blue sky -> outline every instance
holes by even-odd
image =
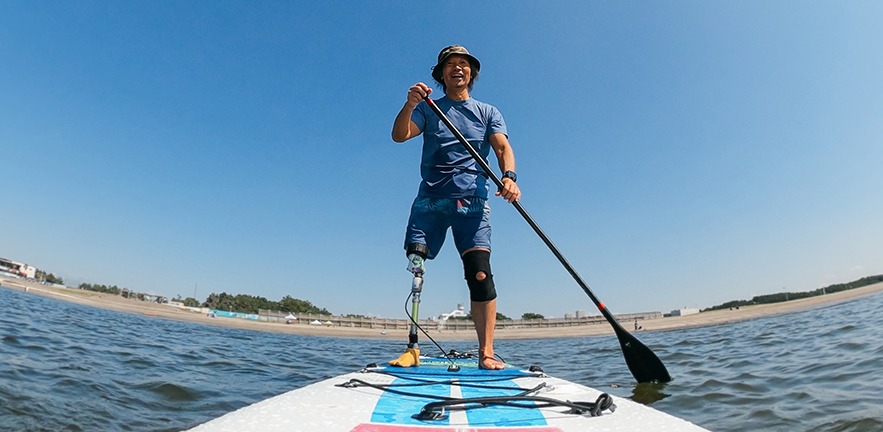
[[[614,314],[707,306],[779,291],[804,291],[883,272],[883,168],[883,27],[883,4],[876,2],[698,2],[481,2],[475,3],[389,2],[34,2],[5,2],[0,22],[0,170],[4,193],[0,210],[0,255],[61,275],[69,283],[113,284],[141,291],[205,298],[211,292],[245,293],[277,300],[289,294],[334,312],[401,317],[411,281],[401,247],[409,206],[417,189],[420,139],[397,145],[389,138],[392,121],[413,82],[431,80],[430,69],[440,48],[453,43],[466,45],[483,64],[473,97],[496,105],[505,116],[517,161],[524,206]],[[594,306],[511,206],[495,199],[493,266],[501,312],[515,318],[528,311],[556,317],[580,309],[595,313]],[[444,313],[469,299],[451,240],[428,267],[422,314]]]

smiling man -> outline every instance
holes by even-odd
[[[490,182],[474,159],[424,101],[433,90],[420,81],[409,89],[406,102],[393,123],[392,137],[395,142],[403,142],[418,135],[423,134],[423,146],[420,172],[422,179],[409,217],[404,246],[409,262],[408,270],[421,279],[425,270],[423,261],[433,259],[442,247],[449,227],[463,263],[465,277],[470,294],[472,316],[477,332],[481,368],[500,369],[505,365],[495,358],[493,341],[496,318],[496,291],[490,266],[491,241],[490,210],[487,201]],[[516,183],[515,159],[503,117],[495,106],[470,98],[470,93],[479,74],[480,63],[464,46],[452,45],[441,50],[431,75],[446,95],[435,102],[486,162],[491,149],[496,156],[502,175],[503,187],[495,193],[509,202],[519,201],[521,193]],[[419,363],[419,351],[416,345],[416,334],[412,334],[409,350],[391,365],[412,366]]]

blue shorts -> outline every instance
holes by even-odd
[[[451,228],[455,244],[461,256],[467,249],[478,248],[490,249],[491,228],[490,223],[490,209],[486,199],[477,197],[463,198],[430,198],[417,196],[412,205],[410,216],[406,233],[404,246],[407,251],[408,244],[415,243],[425,244],[429,250],[428,259],[433,259],[438,253],[444,243],[448,228]]]

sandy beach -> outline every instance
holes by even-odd
[[[211,325],[270,332],[350,338],[369,338],[407,340],[407,330],[387,330],[382,332],[378,329],[310,325],[305,323],[290,325],[279,323],[232,318],[210,317],[205,314],[171,306],[125,298],[118,296],[76,289],[51,287],[16,279],[0,279],[0,284],[4,288],[114,311]],[[639,332],[668,330],[727,324],[752,319],[801,311],[853,300],[882,291],[883,282],[861,288],[825,295],[778,303],[742,307],[737,310],[721,310],[676,317],[666,317],[638,322],[644,328]],[[527,339],[586,336],[612,334],[612,327],[606,323],[569,327],[517,329],[497,328],[496,339]],[[429,335],[438,340],[472,340],[475,336],[473,331],[446,331],[430,330]],[[631,331],[633,322],[621,322],[622,326]]]

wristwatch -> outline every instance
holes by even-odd
[[[508,170],[503,173],[502,178],[508,178],[512,180],[513,182],[517,182],[517,175],[514,171]]]

